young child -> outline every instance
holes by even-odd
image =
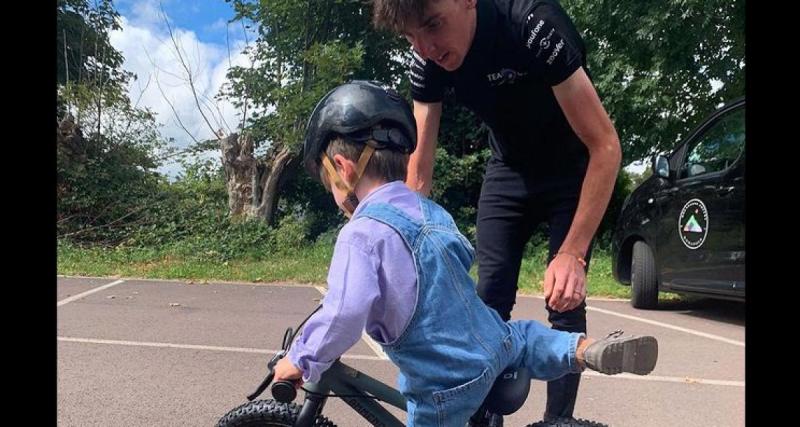
[[[404,183],[408,158],[416,145],[416,125],[410,106],[398,93],[376,82],[354,81],[335,88],[319,102],[309,119],[304,146],[304,164],[309,173],[330,189],[337,204],[350,219],[338,235],[328,276],[328,291],[321,310],[311,317],[287,356],[275,366],[275,380],[298,380],[316,382],[332,363],[359,340],[364,329],[378,343],[400,370],[399,389],[407,399],[408,426],[464,426],[486,397],[497,376],[509,367],[527,367],[534,378],[547,381],[588,368],[608,374],[627,372],[643,375],[653,371],[657,357],[657,343],[654,337],[611,337],[596,341],[581,334],[553,330],[534,320],[504,322],[497,313],[480,301],[469,273],[474,250],[442,207],[410,190]]]

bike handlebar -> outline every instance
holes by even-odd
[[[285,403],[289,403],[293,401],[297,395],[297,391],[294,382],[284,380],[275,382],[271,387],[271,392],[273,396],[278,402]]]

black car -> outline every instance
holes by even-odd
[[[632,287],[631,305],[638,308],[656,308],[658,301],[658,292],[662,291],[744,301],[745,297],[745,101],[742,97],[717,110],[705,120],[668,156],[655,155],[652,164],[653,175],[635,189],[624,203],[612,240],[612,271],[616,280]]]

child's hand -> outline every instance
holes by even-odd
[[[299,388],[303,383],[302,379],[303,371],[293,365],[287,357],[282,358],[284,359],[279,360],[274,369],[274,381],[288,380],[294,383],[296,388]]]

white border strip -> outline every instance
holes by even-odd
[[[614,375],[607,375],[592,371],[585,371],[580,375],[584,376],[619,379],[626,379],[644,381],[648,381],[669,382],[687,384],[698,384],[724,386],[745,387],[745,381],[716,380],[685,377],[674,377],[647,375],[642,375],[642,376],[625,373]]]
[[[608,310],[592,307],[587,307],[587,310],[595,311],[632,320],[634,320],[658,326],[665,328],[687,333],[734,345],[742,347],[745,347],[745,343],[740,341],[730,339],[716,335],[702,332],[691,329],[668,324],[635,316],[623,314]]]
[[[97,344],[118,345],[144,347],[186,349],[197,350],[220,351],[240,353],[247,353],[266,354],[270,355],[278,353],[279,350],[236,347],[227,347],[202,345],[180,344],[152,342],[142,342],[117,340],[94,339],[58,336],[58,341],[67,342]],[[364,360],[381,361],[381,358],[367,355],[346,354],[341,357],[347,359],[355,359]]]
[[[614,316],[620,317],[645,323],[690,334],[695,335],[730,344],[742,347],[746,347],[744,342],[731,339],[720,336],[699,331],[687,328],[677,326],[636,316],[624,314],[613,311],[595,307],[587,306],[586,310],[594,311]],[[529,296],[527,297],[542,299],[544,298],[540,296]],[[587,298],[590,302],[592,300]]]
[[[628,299],[624,298],[599,297],[598,297],[588,296],[585,301],[595,301],[610,302],[614,302],[629,301]],[[541,295],[521,294],[517,294],[517,297],[528,298],[543,299],[545,298]]]
[[[65,342],[94,344],[117,345],[140,347],[165,348],[243,353],[272,355],[278,353],[278,350],[240,347],[229,347],[183,344],[151,342],[142,342],[117,340],[94,339],[58,336],[58,341]],[[624,373],[616,375],[606,375],[591,371],[584,371],[581,375],[605,379],[618,379],[644,381],[667,382],[685,384],[696,384],[722,386],[745,387],[745,381],[716,380],[686,377],[674,377],[647,375],[641,376]],[[379,357],[367,355],[346,354],[341,357],[344,359],[378,361],[388,361]]]
[[[230,281],[211,279],[163,279],[153,278],[131,277],[122,277],[121,279],[127,281],[134,281],[170,283],[184,285],[191,281],[194,284],[213,285],[212,284],[235,285],[258,286],[293,287],[300,287],[307,288],[316,286],[310,283],[301,283],[288,281],[284,282],[252,282]],[[108,277],[86,276],[56,275],[57,278],[74,279],[106,280],[114,278],[121,278],[118,276]]]
[[[94,293],[107,289],[111,287],[125,282],[125,280],[118,280],[113,282],[90,290],[70,297],[64,299],[60,301],[58,301],[57,306],[58,307],[62,306],[70,302],[77,300]]]

